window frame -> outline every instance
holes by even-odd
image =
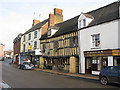
[[[100,41],[101,41],[100,38],[100,33],[96,34],[91,35],[91,48],[94,48],[92,49],[96,48],[100,48],[100,44],[101,46]]]
[[[34,39],[37,38],[37,33],[39,32],[35,31],[34,32]]]

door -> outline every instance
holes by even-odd
[[[87,57],[85,60],[85,67],[86,65],[85,70],[86,74],[91,74],[91,64],[92,58],[88,57],[90,58]]]
[[[118,78],[120,84],[120,65],[118,68],[119,72],[118,70]]]

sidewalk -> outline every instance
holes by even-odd
[[[90,75],[86,74],[88,75],[84,74],[75,74],[62,72],[58,71],[50,70],[46,69],[34,68],[34,70],[46,72],[53,73],[55,74],[68,76],[80,78],[89,79],[95,80],[99,80],[99,76]]]

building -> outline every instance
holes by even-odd
[[[78,30],[79,36],[78,34],[79,39],[80,55],[79,53],[80,61],[79,65],[80,69],[79,72],[82,73],[89,74],[93,74],[98,75],[101,70],[108,66],[116,66],[120,65],[120,28],[120,1],[118,1],[100,8],[89,12],[87,13],[81,13],[81,14],[78,20],[78,24],[79,32]]]
[[[0,58],[2,59],[4,56],[4,46],[1,42],[0,44]]]
[[[21,46],[20,48],[21,44],[21,40],[22,34],[20,34],[14,39],[13,44],[13,58],[14,56],[13,60],[14,58],[14,63],[18,64],[20,57],[20,50]]]
[[[21,56],[20,60],[22,61],[24,60],[28,60],[28,59],[32,61],[30,62],[36,61],[34,60],[38,61],[37,65],[38,63],[39,65],[39,58],[41,54],[42,53],[37,53],[37,54],[36,56],[36,52],[41,52],[40,47],[40,42],[39,38],[42,37],[40,36],[47,32],[48,27],[51,26],[52,26],[57,23],[63,22],[63,18],[62,11],[61,9],[55,8],[54,11],[54,13],[50,13],[49,16],[49,18],[41,22],[39,21],[41,20],[38,20],[34,19],[33,22],[32,26],[29,30],[24,33],[21,39]]]
[[[68,20],[61,23],[59,23],[49,27],[47,32],[43,35],[41,36],[40,41],[40,48],[42,51],[42,56],[40,58],[40,68],[44,68],[56,70],[62,70],[73,73],[78,73],[79,63],[79,56],[78,39],[78,31],[77,33],[78,25],[78,18],[79,16],[73,18]]]

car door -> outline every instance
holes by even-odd
[[[120,84],[120,66],[117,68],[119,69],[118,74],[118,78]]]
[[[114,67],[110,67],[107,71],[107,75],[109,82],[118,82],[119,81],[118,78],[119,74],[118,73],[118,67],[116,66],[112,66]]]

